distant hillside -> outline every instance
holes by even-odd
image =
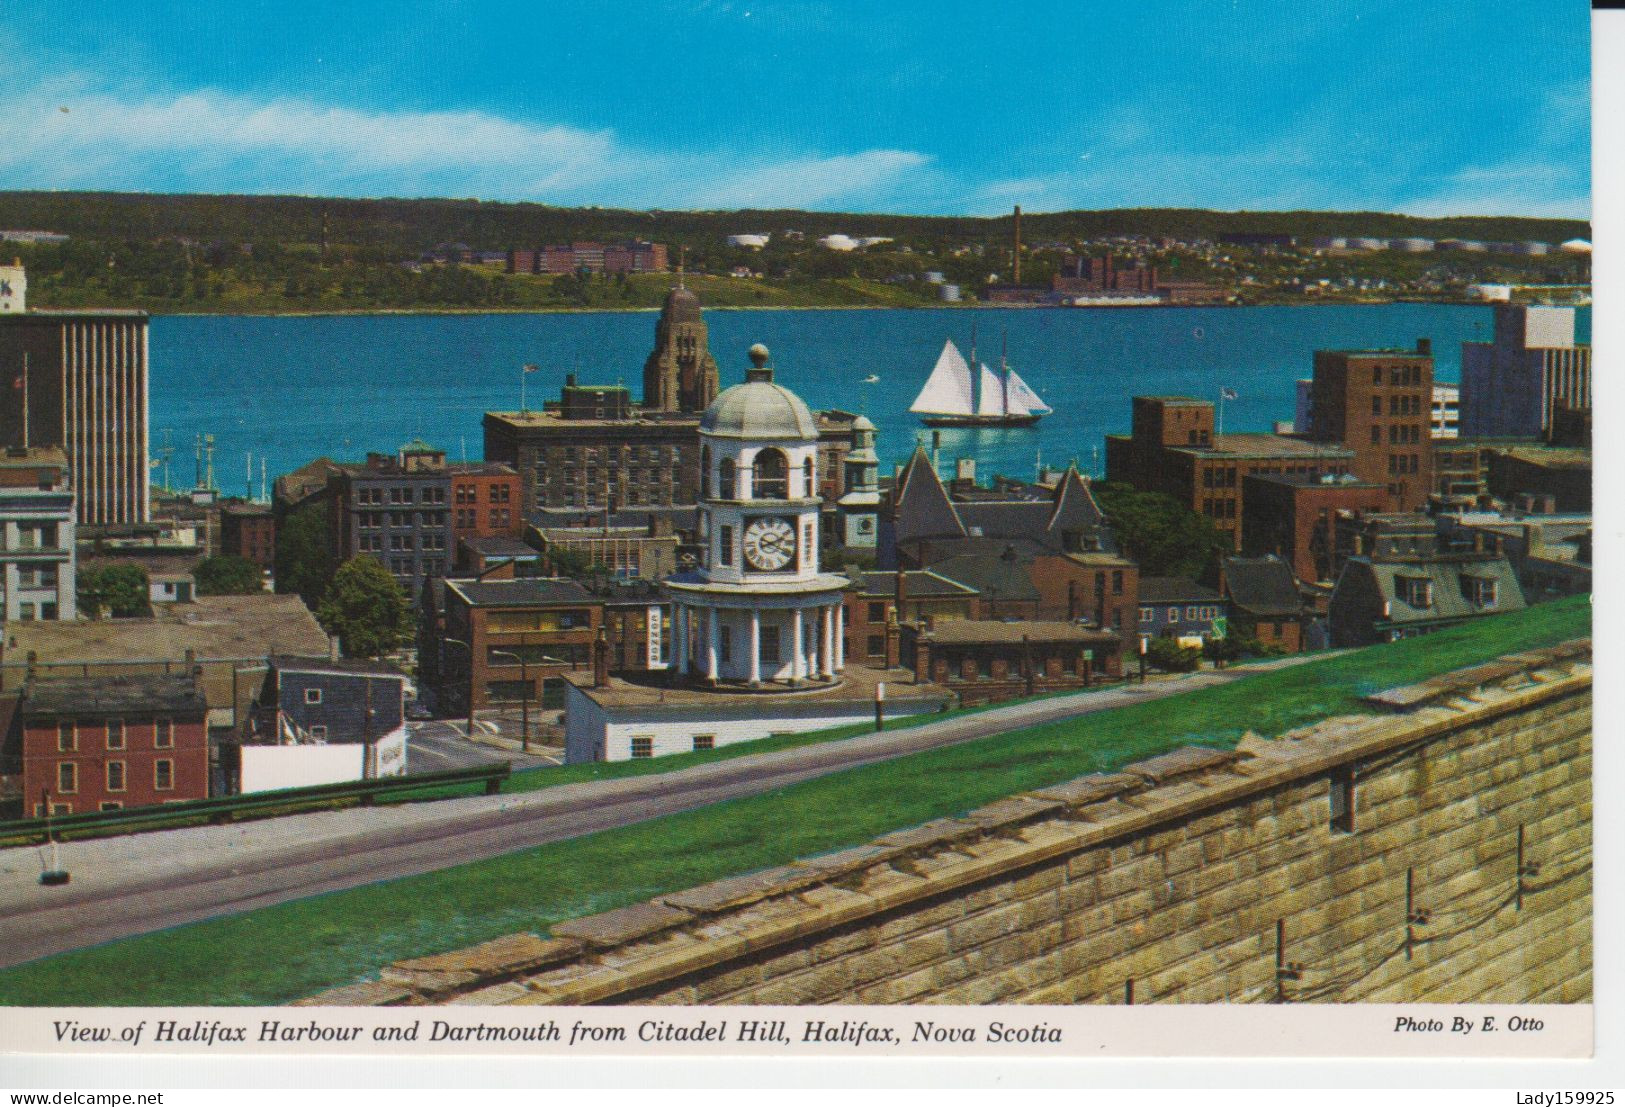
[[[1008,240],[1011,218],[935,217],[770,210],[681,212],[552,207],[539,204],[443,199],[340,199],[280,196],[234,196],[51,192],[0,192],[0,229],[41,229],[105,241],[182,237],[205,242],[319,243],[325,218],[329,244],[376,248],[409,256],[452,240],[482,251],[579,239],[645,238],[704,247],[731,233],[800,231],[812,237],[837,232],[959,244]],[[1558,241],[1591,235],[1586,221],[1500,217],[1419,218],[1380,212],[1220,212],[1195,209],[1126,209],[1024,215],[1023,238],[1032,243],[1126,235],[1214,238],[1223,233],[1286,233],[1304,236],[1341,235]]]

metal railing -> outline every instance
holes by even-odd
[[[506,761],[484,766],[252,793],[232,796],[149,805],[109,811],[39,817],[0,822],[0,841],[46,841],[51,834],[60,837],[87,832],[134,832],[163,829],[165,825],[196,820],[218,823],[232,822],[242,817],[265,817],[272,814],[291,814],[352,799],[363,806],[371,806],[380,796],[404,794],[438,788],[480,784],[485,795],[496,795],[511,769]]]

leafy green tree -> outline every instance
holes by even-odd
[[[274,561],[275,591],[284,594],[298,594],[313,610],[325,595],[333,573],[328,541],[327,515],[324,504],[318,502],[306,505],[286,515],[277,526]]]
[[[1138,563],[1142,575],[1196,578],[1218,556],[1228,551],[1228,545],[1211,520],[1186,508],[1172,497],[1165,494],[1140,492],[1125,484],[1099,481],[1091,486],[1096,500],[1107,516],[1127,554]]]
[[[407,596],[401,586],[380,562],[366,555],[360,555],[346,562],[335,574],[316,612],[318,620],[328,633],[339,638],[342,650],[346,657],[376,658],[395,650],[407,639],[412,630]]]
[[[131,564],[117,564],[83,569],[77,575],[77,606],[83,615],[94,618],[106,613],[118,618],[147,616],[151,614],[149,576],[142,567]]]
[[[1150,665],[1167,672],[1191,672],[1197,668],[1203,652],[1199,647],[1181,647],[1175,639],[1164,637],[1152,638],[1147,646],[1146,657]]]
[[[263,591],[263,578],[259,565],[238,555],[223,554],[208,558],[198,564],[193,573],[198,595],[251,595]]]

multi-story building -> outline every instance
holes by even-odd
[[[442,651],[437,702],[443,711],[457,713],[481,709],[526,703],[537,709],[556,710],[564,706],[563,673],[592,665],[591,650],[601,628],[603,607],[579,582],[555,578],[521,578],[506,580],[449,580],[445,582],[444,640],[453,648]]]
[[[1591,410],[1591,346],[1575,343],[1575,308],[1504,304],[1495,306],[1493,341],[1486,343],[1462,343],[1461,434],[1476,437],[1545,437],[1562,411],[1587,412]]]
[[[1534,445],[1494,448],[1488,455],[1487,484],[1491,496],[1513,504],[1521,494],[1552,498],[1554,510],[1567,513],[1591,512],[1592,508],[1592,455],[1590,449],[1574,447],[1547,447]]]
[[[899,626],[904,623],[923,625],[928,620],[977,619],[980,597],[976,589],[930,570],[867,571],[855,575],[843,597],[846,656],[876,668],[891,668],[899,664]]]
[[[612,244],[582,241],[564,245],[550,245],[532,249],[512,249],[507,253],[507,269],[512,273],[564,274],[577,272],[616,273],[665,272],[668,267],[668,248],[663,244],[640,241]]]
[[[1308,613],[1291,566],[1279,557],[1267,555],[1259,558],[1232,557],[1221,559],[1220,589],[1229,605],[1229,627],[1234,634],[1255,638],[1265,645],[1296,654],[1305,648],[1305,632]]]
[[[1261,474],[1244,478],[1245,506],[1242,523],[1242,552],[1250,558],[1273,554],[1288,562],[1297,578],[1306,582],[1330,582],[1336,579],[1335,522],[1341,512],[1383,512],[1388,502],[1387,486],[1360,480],[1347,473],[1340,477],[1316,477],[1299,474]]]
[[[247,502],[235,502],[222,505],[219,514],[220,523],[219,542],[220,553],[242,557],[257,564],[263,569],[270,569],[274,564],[276,526],[272,505]]]
[[[546,403],[542,411],[488,412],[484,418],[484,457],[512,467],[520,474],[522,509],[528,521],[550,526],[601,512],[690,509],[698,502],[700,461],[699,415],[717,395],[718,379],[697,297],[684,287],[669,294],[656,328],[656,345],[645,366],[643,404],[635,405],[624,385],[579,385],[573,374],[567,377],[560,401]],[[851,450],[857,416],[846,412],[819,412],[818,485],[824,499],[833,500],[844,492],[844,457]]]
[[[1435,381],[1432,388],[1431,437],[1436,440],[1453,440],[1460,438],[1460,386]]]
[[[424,578],[445,576],[455,552],[455,534],[451,513],[451,475],[446,466],[444,453],[418,440],[403,445],[396,455],[369,454],[365,464],[339,466],[330,479],[330,509],[331,545],[335,565],[366,553],[386,566],[414,601],[420,595]]]
[[[1233,548],[1239,546],[1244,510],[1244,480],[1253,475],[1340,476],[1352,470],[1356,454],[1346,447],[1267,433],[1215,434],[1213,402],[1183,397],[1141,397],[1133,398],[1132,434],[1107,436],[1107,479],[1127,483],[1141,491],[1168,494],[1185,506],[1208,517]]]
[[[597,571],[601,566],[603,575],[621,580],[660,580],[678,569],[680,540],[666,516],[654,515],[648,525],[640,527],[621,526],[549,527],[531,528],[528,541],[556,568],[570,561],[583,570]]]
[[[270,659],[240,742],[222,746],[221,757],[231,791],[245,793],[400,775],[406,771],[407,737],[405,716],[406,676],[386,663],[278,654]]]
[[[59,447],[66,455],[81,525],[143,524],[149,517],[148,416],[148,315],[136,310],[0,312],[0,386],[11,400],[0,405],[0,447]]]
[[[514,537],[523,533],[522,489],[518,474],[512,467],[496,463],[452,463],[446,467],[451,479],[452,525],[454,543],[490,537]]]
[[[1196,645],[1218,634],[1228,618],[1229,604],[1219,592],[1186,578],[1162,577],[1141,577],[1139,584],[1139,634],[1141,638],[1170,637],[1190,645]]]
[[[1362,480],[1386,485],[1391,511],[1410,511],[1422,507],[1433,490],[1433,360],[1429,340],[1421,339],[1414,350],[1324,350],[1315,352],[1309,438],[1318,443],[1335,443],[1355,454],[1349,470]]]
[[[86,813],[208,797],[210,793],[210,758],[206,698],[192,673],[29,680],[21,700],[24,808],[43,816],[47,801],[53,814]]]
[[[9,448],[0,457],[0,623],[76,618],[76,556],[74,495],[69,486],[67,461],[60,448]]]
[[[1527,603],[1511,566],[1503,555],[1483,553],[1440,553],[1435,551],[1414,556],[1370,555],[1350,558],[1339,578],[1330,602],[1330,633],[1334,646],[1358,646],[1419,636],[1475,618],[1524,608]]]

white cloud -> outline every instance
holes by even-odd
[[[0,120],[0,188],[32,188],[370,195],[441,195],[572,203],[666,207],[819,206],[864,200],[878,190],[889,191],[930,161],[924,154],[898,150],[871,150],[825,156],[637,149],[621,141],[612,131],[528,122],[477,111],[366,111],[296,99],[260,100],[205,90],[157,97],[86,89],[81,81],[57,80],[14,91]]]

